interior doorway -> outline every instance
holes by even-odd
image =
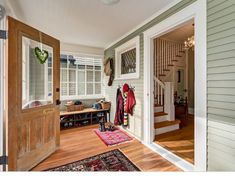
[[[154,125],[155,135],[154,142],[192,164],[194,164],[194,86],[194,44],[194,19],[191,19],[177,28],[165,34],[154,39],[154,64],[153,68],[155,81],[154,82]],[[169,92],[168,86],[172,92]],[[170,97],[175,99],[166,99]],[[160,86],[162,91],[159,91]],[[160,101],[163,97],[163,102]]]
[[[144,103],[144,118],[146,119],[144,123],[144,143],[150,147],[166,159],[175,164],[184,170],[189,171],[206,171],[207,167],[207,77],[206,68],[207,64],[206,57],[207,59],[206,46],[207,42],[206,33],[206,2],[202,0],[199,0],[195,2],[157,24],[144,32]],[[153,142],[156,133],[154,127],[155,122],[154,115],[154,76],[153,66],[154,64],[154,52],[153,54],[154,46],[154,39],[174,30],[180,27],[194,18],[195,47],[194,51],[195,61],[195,81],[194,94],[195,98],[194,105],[194,144],[194,164],[192,164],[163,147],[158,144]],[[172,92],[174,96],[174,91],[172,85],[169,84],[167,92]],[[167,113],[174,114],[169,112],[175,110],[168,107],[166,107]],[[170,97],[167,99],[174,103],[174,99]],[[174,104],[169,105],[174,108]],[[158,91],[161,91],[161,86]]]

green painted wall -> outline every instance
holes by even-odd
[[[112,101],[111,116],[112,119],[114,119],[115,113],[116,103],[115,105],[116,97],[116,90],[119,84],[121,85],[125,83],[126,82],[131,85],[136,87],[135,88],[135,94],[137,103],[136,104],[135,109],[134,116],[129,119],[130,123],[128,130],[137,137],[141,139],[142,139],[143,134],[142,129],[143,131],[143,124],[144,120],[143,115],[144,111],[143,110],[143,93],[144,89],[143,84],[144,84],[143,75],[143,67],[144,69],[143,63],[144,65],[143,58],[144,54],[143,53],[144,46],[143,41],[143,32],[152,27],[163,20],[177,12],[186,7],[192,3],[196,1],[194,0],[182,0],[181,2],[176,5],[160,15],[148,23],[138,29],[128,36],[112,46],[106,50],[105,51],[105,59],[109,57],[113,57],[115,61],[115,48],[123,44],[133,38],[137,36],[141,37],[140,38],[140,77],[139,79],[131,80],[127,80],[121,81],[123,80],[114,81],[112,86],[111,87],[105,86],[105,94],[106,100],[108,100]],[[107,77],[105,77],[105,78],[105,83],[109,82]]]
[[[208,171],[228,171],[235,170],[235,0],[207,0],[207,78],[208,90],[207,94],[208,112],[208,140],[207,138],[208,146]],[[142,138],[142,123],[144,122],[143,113],[143,34],[144,31],[180,10],[194,2],[194,0],[183,0],[178,4],[137,30],[127,37],[123,39],[105,51],[105,57],[114,57],[114,49],[129,40],[138,35],[140,36],[140,68],[140,79],[136,80],[126,81],[136,86],[137,105],[135,110],[135,114],[131,120],[131,124],[129,131],[139,138]],[[106,87],[105,91],[108,99],[115,102],[116,89],[118,84],[126,82],[124,81],[114,81],[113,87]],[[115,110],[115,103],[112,104],[112,114]]]
[[[235,171],[235,0],[208,0],[207,15],[207,54],[208,86],[208,157],[208,170],[216,171]]]

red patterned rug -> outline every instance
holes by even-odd
[[[55,168],[50,169],[47,171],[140,171],[140,169],[133,164],[120,150],[119,151],[118,149],[107,152],[91,157],[75,162],[71,163]]]
[[[95,129],[94,131],[101,140],[108,146],[112,146],[123,143],[129,141],[133,140],[133,138],[132,138],[119,129],[112,131],[110,131],[100,132],[99,129]]]

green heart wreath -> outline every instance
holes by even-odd
[[[35,55],[41,64],[44,64],[48,58],[49,56],[49,55],[48,51],[44,50],[42,50],[38,47],[35,47],[34,51]]]

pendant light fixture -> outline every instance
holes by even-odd
[[[186,41],[184,41],[185,50],[186,49],[193,49],[195,44],[194,36],[189,37]]]

